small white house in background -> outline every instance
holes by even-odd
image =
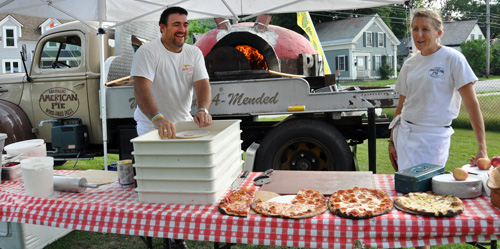
[[[380,73],[379,68],[387,63],[396,69],[397,63],[397,46],[400,42],[391,30],[385,23],[379,15],[373,15],[358,17],[353,17],[335,21],[315,24],[315,28],[332,72],[340,71],[340,79],[347,80],[373,79],[380,78]],[[393,77],[397,76],[395,71]]]
[[[35,48],[37,41],[42,34],[53,26],[61,24],[58,20],[50,18],[42,18],[13,14],[0,14],[0,74],[20,72],[24,72],[24,68],[22,64],[21,56],[20,52],[23,44],[26,44],[28,55],[28,61],[32,56],[32,52]],[[27,69],[29,70],[30,63],[27,63]]]
[[[447,21],[443,23],[443,34],[441,38],[441,44],[446,46],[451,47],[461,52],[460,44],[466,41],[472,40],[485,39],[485,36],[479,27],[476,20],[467,20],[465,21]]]

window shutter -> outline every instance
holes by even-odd
[[[338,67],[338,58],[336,55],[335,60],[335,68],[337,71]]]
[[[381,60],[381,66],[385,66],[386,62],[386,56],[385,55],[381,57],[382,62]]]
[[[377,39],[377,35],[378,36],[376,32],[373,32],[372,35],[372,47],[378,47]]]
[[[375,70],[377,70],[375,67],[375,56],[372,56],[372,66],[373,70],[377,71]]]
[[[386,41],[387,39],[386,40],[386,35],[384,32],[384,47],[387,47]]]
[[[349,66],[348,61],[348,55],[346,55],[345,58],[345,71],[349,71],[349,69],[348,64]]]
[[[363,35],[363,47],[366,47],[366,32],[364,32]]]

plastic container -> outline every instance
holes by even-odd
[[[0,133],[0,154],[1,154],[4,148],[5,141],[7,138],[8,137],[7,134],[3,133]]]
[[[22,171],[21,166],[20,164],[16,164],[18,165],[7,167],[2,167],[1,176],[2,174],[1,179],[7,181],[11,181],[16,180],[22,177]]]
[[[21,164],[22,172],[24,180],[25,194],[30,196],[41,197],[43,198],[51,196],[53,193],[54,186],[53,185],[53,169],[54,159],[51,157],[33,157],[21,160]]]
[[[135,138],[131,140],[134,147],[134,152],[142,154],[165,154],[169,155],[176,154],[184,154],[188,155],[197,154],[207,154],[216,152],[223,148],[229,141],[240,140],[240,120],[214,120],[210,126],[202,128],[201,130],[209,130],[209,134],[201,137],[193,138],[187,138],[165,139],[160,138],[156,130]],[[184,131],[193,130],[200,130],[200,129],[193,121],[175,122],[174,125],[177,133]]]
[[[444,167],[438,165],[428,164],[421,164],[404,170],[401,170],[395,173],[395,190],[400,193],[419,192],[424,192],[432,190],[432,177],[444,173]]]
[[[209,167],[213,165],[219,165],[226,159],[232,155],[239,153],[241,153],[241,145],[242,141],[238,139],[230,142],[226,144],[225,148],[216,152],[212,153],[192,154],[163,154],[159,153],[155,154],[151,154],[132,151],[132,155],[134,155],[135,165],[143,166],[158,167],[170,167],[168,166],[183,167],[183,166],[190,167],[198,166],[205,167]]]
[[[147,179],[147,178],[170,177],[174,176],[178,179],[206,178],[205,179],[215,178],[223,174],[230,166],[234,164],[237,160],[242,158],[242,152],[241,150],[237,153],[231,153],[227,156],[225,156],[223,161],[217,164],[209,165],[178,166],[166,166],[162,165],[148,166],[143,166],[136,163],[134,166],[136,170],[136,177],[143,178]]]
[[[158,176],[155,178],[145,178],[136,176],[137,184],[138,188],[144,191],[171,191],[180,192],[203,191],[217,191],[225,188],[228,182],[232,183],[237,176],[241,173],[243,161],[240,159],[230,165],[221,175],[214,178],[189,178],[179,179],[175,176],[172,175],[168,176]]]
[[[10,144],[4,147],[5,150],[8,156],[13,156],[21,154],[21,159],[25,159],[31,157],[46,157],[46,148],[45,143],[43,139],[30,139],[32,140],[27,140]]]

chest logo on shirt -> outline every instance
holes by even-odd
[[[182,69],[185,74],[188,75],[192,75],[194,71],[194,69],[193,65],[184,65],[184,68]]]
[[[439,78],[443,77],[444,73],[444,69],[440,67],[433,67],[435,68],[431,68],[428,73],[429,75],[430,76],[434,78]]]

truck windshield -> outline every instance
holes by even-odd
[[[42,69],[70,68],[74,67],[78,67],[81,63],[81,41],[80,37],[75,35],[76,36],[69,36],[55,37],[51,39],[44,44],[43,49],[41,56],[41,60],[40,64]]]

